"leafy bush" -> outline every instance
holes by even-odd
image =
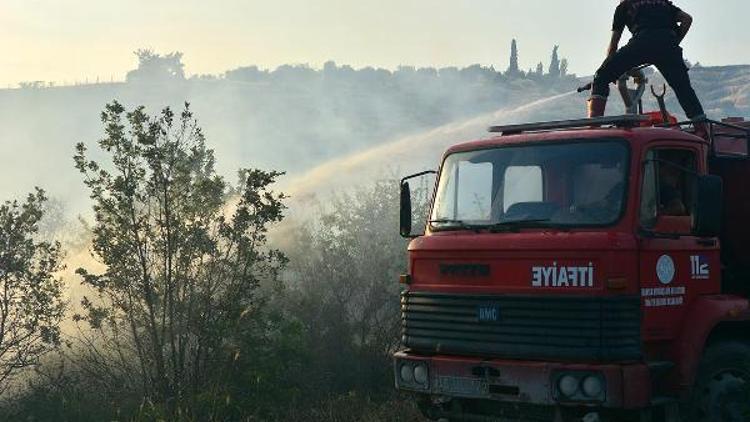
[[[63,282],[55,275],[61,268],[60,244],[38,240],[39,224],[44,214],[44,206],[47,200],[44,191],[38,189],[35,193],[29,195],[24,202],[10,201],[0,204],[0,393],[8,388],[12,379],[26,368],[34,367],[43,356],[55,348],[60,342],[60,323],[64,316]]]
[[[80,269],[79,273],[92,293],[83,299],[82,312],[75,317],[78,331],[57,355],[50,357],[0,411],[0,419],[39,421],[243,421],[248,420],[419,421],[415,405],[399,397],[392,388],[391,353],[398,347],[400,275],[406,270],[405,240],[398,235],[398,181],[387,180],[339,194],[315,216],[285,230],[293,235],[285,254],[266,245],[268,227],[282,219],[283,197],[269,190],[279,173],[250,170],[240,171],[240,184],[233,188],[214,172],[213,156],[188,108],[178,118],[168,109],[152,118],[141,107],[129,112],[115,102],[102,113],[107,136],[98,144],[111,161],[105,164],[91,160],[84,145],[77,146],[76,166],[84,175],[95,204],[92,255],[106,265],[101,273]],[[421,195],[415,209],[424,209],[427,195]]]

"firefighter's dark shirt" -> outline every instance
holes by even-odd
[[[649,29],[668,29],[673,30],[677,29],[677,15],[681,10],[669,0],[626,0],[617,7],[614,18],[613,25],[613,31],[620,32],[627,26],[631,33],[636,34],[641,31]]]

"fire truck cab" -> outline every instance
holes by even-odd
[[[409,272],[401,277],[402,348],[394,356],[395,388],[413,394],[426,417],[436,420],[579,420],[583,419],[733,421],[750,420],[747,404],[750,400],[750,249],[750,161],[748,157],[749,125],[738,119],[721,122],[708,121],[708,140],[692,134],[688,123],[677,123],[654,113],[490,128],[493,138],[453,146],[443,155],[425,229],[414,234],[410,180],[425,173],[401,181],[401,234],[412,239],[408,248]]]

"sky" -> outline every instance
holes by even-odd
[[[372,66],[394,69],[400,65],[431,66],[464,66],[476,63],[506,69],[511,38],[518,38],[521,67],[531,68],[541,61],[548,63],[552,46],[559,43],[561,55],[569,59],[571,71],[583,75],[592,74],[600,63],[608,40],[612,14],[618,0],[208,0],[0,0],[0,87],[13,86],[22,81],[53,81],[59,84],[101,80],[123,80],[127,71],[136,67],[135,49],[150,48],[158,52],[183,51],[187,74],[218,74],[237,67],[251,65],[272,69],[282,64],[306,64],[317,68],[329,60],[358,67]],[[750,46],[745,32],[750,9],[750,0],[675,0],[677,4],[695,17],[694,29],[684,44],[687,59],[707,65],[746,64],[750,59]]]

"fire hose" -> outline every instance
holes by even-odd
[[[642,73],[641,71],[646,68],[652,66],[652,64],[644,64],[634,68],[624,74],[623,77],[627,78],[631,76],[635,78],[638,73]],[[577,92],[580,93],[586,91],[590,91],[593,86],[593,81],[585,85],[577,88]]]

